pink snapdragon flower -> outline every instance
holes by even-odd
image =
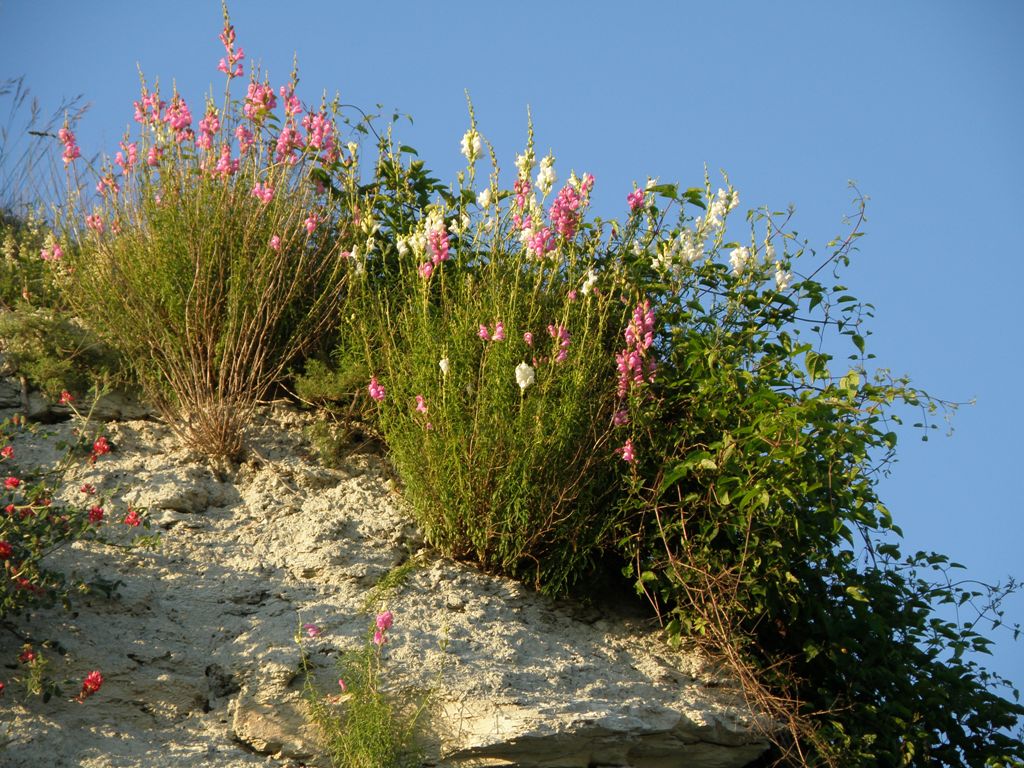
[[[143,88],[141,101],[134,102],[134,119],[141,124],[156,125],[163,121],[161,113],[167,103],[160,99],[158,89],[151,93]]]
[[[269,246],[272,250],[279,251],[281,250],[281,238],[277,235],[273,235],[269,242]]]
[[[307,232],[311,234],[315,231],[319,223],[319,219],[316,213],[311,213],[304,222]]]
[[[371,398],[379,402],[384,400],[386,394],[385,389],[377,380],[376,376],[372,376],[368,387],[368,391]]]
[[[62,154],[62,159],[66,165],[73,161],[81,156],[80,150],[77,145],[74,133],[65,127],[58,130],[58,137],[64,145],[64,150]]]
[[[254,142],[254,136],[252,132],[247,129],[244,125],[238,125],[235,130],[235,135],[239,142],[240,151],[241,155],[247,152]]]
[[[479,338],[486,342],[486,341],[490,341],[490,333],[486,325],[480,323],[478,333]]]
[[[426,403],[425,398],[422,394],[418,394],[415,396],[416,402],[416,411],[425,414],[428,412],[428,407]]]
[[[308,637],[313,638],[320,636],[322,633],[321,629],[315,624],[311,623],[303,623],[303,629]]]
[[[116,181],[111,173],[108,173],[100,178],[96,186],[96,190],[101,196],[105,197],[112,192],[115,196],[120,192],[120,188]]]
[[[428,239],[429,246],[433,254],[432,260],[435,266],[444,261],[449,260],[449,246],[448,231],[442,227],[433,229],[429,232]]]
[[[303,144],[301,135],[293,125],[287,124],[282,130],[277,140],[275,151],[275,158],[276,162],[280,162],[285,161],[293,165],[299,161],[294,152],[302,149]]]
[[[567,358],[568,350],[570,343],[570,336],[567,329],[563,326],[548,325],[547,330],[552,339],[558,342],[559,346],[559,350],[555,358],[555,362],[562,362]]]
[[[214,135],[221,129],[220,121],[215,109],[210,109],[199,123],[200,135],[196,142],[197,146],[205,150],[211,149]]]
[[[215,173],[225,178],[232,175],[238,171],[240,167],[240,158],[231,158],[231,153],[230,146],[226,144],[221,148],[220,156],[214,170]]]
[[[583,199],[577,190],[570,184],[566,184],[555,198],[549,212],[549,218],[557,233],[567,240],[575,236],[581,215],[580,210]]]
[[[528,252],[538,257],[543,256],[555,248],[555,240],[554,235],[548,227],[544,227],[533,233],[529,239],[527,246]]]
[[[644,190],[640,189],[636,189],[635,191],[627,195],[627,200],[631,213],[634,212],[642,207],[644,203],[645,195]]]
[[[302,124],[307,132],[307,144],[310,148],[321,150],[325,153],[325,161],[330,162],[337,157],[337,142],[334,136],[334,125],[323,111],[316,113],[308,113],[303,119]]]
[[[293,84],[288,86],[280,86],[279,93],[284,102],[285,108],[285,113],[287,117],[293,117],[302,111],[302,106],[300,101],[295,94]]]
[[[153,146],[149,148],[147,155],[147,165],[154,167],[158,166],[162,157],[163,149],[159,147]]]
[[[632,386],[653,382],[656,368],[655,360],[647,358],[647,350],[653,345],[654,313],[648,299],[634,309],[631,321],[625,332],[626,347],[615,356],[619,375],[617,394],[619,398],[624,397]]]
[[[425,280],[428,280],[431,276],[434,270],[434,266],[433,262],[428,261],[423,263],[418,267],[419,276]]]
[[[114,163],[122,169],[122,173],[126,173],[136,165],[138,160],[138,144],[134,142],[129,143],[121,142],[120,146],[122,151],[117,152]]]
[[[176,142],[180,143],[194,138],[194,133],[191,127],[192,116],[185,100],[180,94],[175,93],[164,117],[164,122],[168,124],[174,132]]]
[[[258,182],[254,186],[251,193],[253,196],[259,199],[264,203],[268,203],[273,199],[274,193],[274,189],[267,184]]]
[[[99,234],[103,234],[105,227],[102,217],[98,214],[87,215],[85,220],[87,227]]]
[[[272,88],[266,84],[261,84],[253,81],[249,84],[243,108],[243,114],[248,118],[254,121],[259,121],[276,107],[276,97]]]
[[[502,321],[498,320],[496,323],[492,337],[493,341],[505,341],[505,329]]]
[[[635,461],[635,456],[634,447],[631,439],[627,439],[623,445],[615,451],[621,456],[622,460],[631,463]]]
[[[225,58],[221,58],[218,65],[218,70],[228,75],[229,80],[235,77],[243,76],[243,69],[240,63],[245,57],[244,51],[240,46],[236,51],[234,46],[236,37],[234,27],[225,20],[224,30],[220,33],[219,38],[224,46],[227,54]]]
[[[394,616],[392,612],[388,610],[377,615],[375,622],[377,629],[381,631],[386,631],[392,628]]]

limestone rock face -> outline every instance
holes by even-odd
[[[306,653],[315,685],[328,694],[337,693],[339,655],[364,644],[374,616],[364,605],[369,591],[397,566],[414,558],[416,564],[382,602],[396,617],[383,652],[381,684],[399,702],[428,701],[424,723],[426,764],[439,767],[502,766],[561,768],[608,766],[643,768],[744,766],[764,751],[765,743],[733,685],[698,656],[667,649],[647,616],[619,600],[586,606],[549,600],[518,584],[430,554],[410,518],[385,461],[373,455],[354,456],[342,471],[317,467],[295,426],[302,418],[291,411],[267,412],[254,439],[258,458],[227,478],[193,461],[163,425],[147,420],[106,425],[114,450],[72,482],[69,496],[85,481],[114,496],[110,517],[118,521],[127,504],[146,507],[162,541],[158,550],[123,550],[83,541],[53,555],[51,565],[117,587],[109,596],[100,590],[77,601],[74,612],[39,611],[17,623],[37,641],[57,638],[68,652],[63,658],[50,652],[56,677],[72,680],[69,691],[92,669],[103,670],[105,686],[87,703],[6,699],[0,710],[0,764],[14,768],[45,765],[57,768],[236,768],[248,766],[329,766],[317,731],[307,719],[301,658]],[[52,461],[56,454],[36,437],[14,443],[19,460]],[[21,642],[7,633],[0,635],[0,665],[14,660]],[[71,423],[50,426],[54,442],[70,434]],[[318,625],[320,636],[308,637],[299,630],[304,622]],[[110,537],[127,539],[130,529],[114,524]]]

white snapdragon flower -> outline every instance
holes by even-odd
[[[533,156],[532,152],[528,151],[522,154],[517,154],[515,160],[515,164],[520,177],[528,176],[533,166]]]
[[[597,282],[597,275],[592,268],[587,271],[586,277],[581,288],[584,295],[592,292]]]
[[[444,376],[448,374],[450,369],[450,365],[449,361],[447,357],[442,357],[438,364],[441,371]]]
[[[517,383],[523,392],[535,382],[535,369],[523,361],[515,369],[515,377]]]
[[[557,179],[556,174],[553,167],[555,159],[552,154],[548,154],[541,161],[536,183],[543,196],[548,195],[553,187]]]
[[[480,207],[485,209],[489,207],[492,201],[492,192],[489,186],[479,193],[477,197],[477,202]]]
[[[461,141],[461,152],[466,157],[470,164],[474,164],[482,151],[482,141],[478,132],[471,127],[464,135]]]
[[[731,251],[729,260],[732,267],[733,275],[740,276],[750,264],[752,257],[749,248],[745,247],[740,247]]]
[[[791,283],[793,277],[791,273],[784,271],[781,262],[776,261],[775,281],[776,285],[776,290],[781,292],[787,289]]]

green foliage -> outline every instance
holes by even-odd
[[[379,614],[361,647],[343,655],[338,663],[339,683],[345,683],[342,694],[335,697],[325,696],[314,686],[305,651],[302,658],[306,673],[305,692],[312,721],[320,728],[332,765],[338,768],[415,768],[421,765],[423,756],[416,739],[420,716],[426,707],[426,698],[419,702],[399,702],[383,690],[381,680],[387,629],[380,631],[382,617],[389,614]]]
[[[120,360],[110,349],[96,341],[95,337],[65,313],[49,309],[33,309],[24,305],[13,311],[0,313],[0,347],[3,353],[4,373],[22,376],[55,400],[64,389],[79,394],[86,392],[98,381],[112,382],[123,379]]]
[[[1021,757],[1024,747],[1005,733],[1024,712],[988,686],[1007,684],[985,673],[968,655],[990,644],[970,622],[961,626],[934,617],[940,603],[972,599],[955,585],[918,576],[921,566],[944,568],[945,558],[923,555],[902,559],[898,546],[899,530],[875,493],[875,483],[894,454],[899,404],[933,412],[943,404],[884,372],[868,375],[862,325],[870,309],[850,296],[842,285],[824,286],[809,277],[789,285],[788,271],[805,261],[803,251],[774,258],[774,243],[787,246],[791,238],[772,217],[752,216],[751,227],[764,223],[764,238],[743,252],[731,251],[732,270],[712,258],[692,262],[668,256],[665,242],[712,242],[716,229],[682,214],[670,230],[664,212],[651,207],[635,237],[663,257],[653,265],[641,255],[629,268],[656,310],[659,339],[657,382],[630,397],[631,434],[640,456],[624,506],[631,514],[623,542],[637,587],[663,606],[671,637],[701,636],[733,663],[754,703],[789,725],[791,758],[828,765],[977,764],[982,757]],[[830,350],[843,335],[852,341],[851,365],[835,376]],[[836,272],[847,263],[860,221],[829,258]],[[811,276],[824,265],[811,264]]]

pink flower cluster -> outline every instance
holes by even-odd
[[[240,158],[231,158],[231,150],[229,145],[225,144],[221,149],[220,156],[213,172],[225,178],[237,172],[240,167]]]
[[[45,261],[61,261],[63,254],[63,252],[58,243],[54,242],[51,248],[44,247],[40,252],[41,258]]]
[[[254,136],[252,132],[247,129],[244,125],[238,125],[235,130],[235,137],[239,140],[240,152],[243,154],[247,152],[254,142]]]
[[[579,224],[581,204],[584,200],[574,187],[570,184],[566,184],[556,197],[550,209],[549,216],[552,224],[559,235],[566,239],[573,239]]]
[[[254,121],[258,121],[276,107],[276,97],[272,88],[268,85],[254,82],[250,82],[243,107],[243,114],[248,118]]]
[[[200,135],[196,142],[197,146],[201,147],[202,149],[209,150],[212,146],[214,136],[220,129],[220,121],[215,109],[210,109],[199,123]]]
[[[149,148],[147,155],[147,166],[154,167],[158,166],[163,154],[163,149],[159,147],[153,146]]]
[[[99,214],[87,215],[85,221],[87,226],[98,234],[103,234],[105,228],[103,220]]]
[[[226,74],[230,80],[232,78],[242,76],[243,72],[242,66],[240,62],[245,58],[244,50],[240,47],[236,51],[234,46],[236,37],[234,27],[225,21],[224,30],[220,33],[219,38],[225,48],[227,56],[220,59],[218,66],[218,70]]]
[[[192,115],[183,97],[175,93],[163,119],[175,133],[175,140],[178,144],[194,138],[194,133],[191,127]]]
[[[74,133],[64,126],[58,132],[58,138],[64,145],[64,149],[62,156],[65,165],[80,157],[81,153],[76,141]]]
[[[634,309],[632,319],[625,332],[626,348],[616,355],[617,368],[619,375],[617,394],[619,398],[624,397],[632,385],[637,385],[653,381],[656,365],[653,359],[647,359],[647,350],[653,345],[654,315],[649,300],[645,300]]]
[[[254,186],[251,193],[252,195],[260,200],[264,203],[268,203],[273,199],[274,193],[274,189],[267,184],[258,182]]]
[[[301,135],[294,125],[288,124],[282,130],[276,143],[275,160],[279,162],[285,161],[293,165],[299,160],[294,154],[296,150],[302,150],[303,146],[303,141]]]
[[[279,90],[280,96],[284,100],[285,108],[285,113],[287,117],[292,117],[298,114],[302,111],[302,106],[300,101],[294,91],[294,85],[288,86],[281,86]]]
[[[520,178],[515,181],[513,187],[516,197],[516,206],[523,211],[526,208],[527,196],[531,189],[531,184],[529,178]]]
[[[150,93],[143,87],[141,102],[137,101],[133,103],[135,111],[134,115],[134,119],[141,124],[146,124],[155,125],[163,121],[161,113],[167,102],[160,100],[158,90]]]
[[[138,160],[138,146],[136,142],[128,143],[122,142],[120,144],[122,151],[117,152],[115,159],[115,164],[121,168],[122,173],[126,173],[132,169],[136,164]]]
[[[375,629],[373,637],[373,641],[378,647],[383,645],[387,640],[385,633],[393,626],[393,613],[390,611],[385,611],[377,615],[375,622]]]
[[[562,362],[567,358],[568,350],[570,343],[570,336],[566,328],[563,326],[548,325],[547,329],[550,336],[559,343],[559,350],[555,358],[555,362]]]
[[[644,191],[642,189],[638,189],[627,195],[627,200],[631,213],[634,212],[643,206],[645,195]]]
[[[108,193],[112,192],[115,196],[119,193],[120,188],[113,176],[112,173],[108,173],[101,177],[96,186],[96,190],[101,196],[106,197]]]
[[[443,262],[449,260],[450,256],[449,252],[450,248],[448,234],[442,222],[441,226],[431,229],[428,233],[428,245],[433,255],[430,261],[420,264],[418,271],[421,277],[425,280],[429,279],[436,268]]]
[[[484,341],[492,341],[499,342],[505,340],[505,328],[502,321],[498,320],[494,326],[493,331],[490,331],[486,325],[480,324],[477,336]]]
[[[543,227],[531,235],[527,243],[527,251],[537,257],[541,257],[555,248],[555,240],[554,233],[547,227]]]
[[[376,376],[372,376],[368,388],[369,395],[374,400],[379,402],[384,400],[386,394],[385,389],[377,380]]]
[[[325,162],[331,163],[337,156],[337,144],[333,134],[334,128],[332,123],[323,112],[318,113],[308,113],[303,119],[302,124],[307,132],[307,145],[312,148],[323,151],[325,155]]]

